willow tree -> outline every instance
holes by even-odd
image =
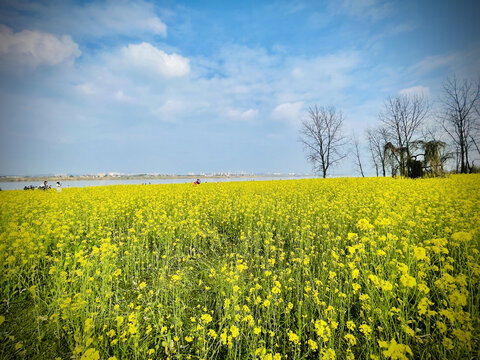
[[[412,155],[412,145],[417,139],[418,134],[428,115],[430,110],[430,104],[425,96],[421,94],[404,94],[389,98],[385,101],[383,111],[378,115],[384,129],[386,130],[388,139],[391,146],[388,147],[392,159],[397,162],[395,168],[398,168],[399,174],[401,176],[409,177],[408,168],[408,162]]]
[[[415,178],[421,177],[427,174],[431,176],[438,176],[443,174],[444,170],[444,165],[449,156],[444,150],[446,146],[446,143],[436,140],[426,141],[421,140],[410,143],[410,153],[408,153],[406,147],[396,147],[390,142],[385,144],[384,151],[386,155],[386,158],[391,160],[392,168],[392,175],[396,175],[397,170],[400,169],[395,165],[399,164],[399,158],[406,158],[406,171],[408,177]]]
[[[425,171],[431,175],[436,176],[442,175],[444,172],[444,164],[451,155],[444,151],[446,147],[446,143],[438,140],[431,140],[423,143],[424,155],[424,165]]]

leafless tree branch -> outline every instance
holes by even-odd
[[[316,104],[308,109],[308,118],[302,122],[302,126],[300,132],[300,140],[303,144],[307,154],[307,158],[312,164],[315,172],[320,172],[325,179],[327,173],[330,168],[344,158],[347,155],[342,151],[346,141],[343,131],[343,126],[344,118],[342,113],[333,107],[319,107]]]

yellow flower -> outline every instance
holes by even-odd
[[[351,275],[352,273],[352,278],[354,279],[358,278],[360,272],[358,272],[360,271],[356,268],[352,270]]]
[[[426,252],[425,248],[421,247],[414,246],[413,248],[414,250],[414,255],[416,259],[420,261],[420,260],[424,260],[426,257]]]
[[[464,242],[468,242],[472,240],[473,237],[471,233],[467,232],[457,232],[453,234],[451,236],[454,241]]]
[[[288,333],[288,335],[289,341],[290,341],[296,345],[299,343],[299,336],[290,330]]]
[[[145,282],[141,282],[139,285],[140,290],[144,289],[147,285]]]
[[[398,344],[395,339],[393,339],[388,343],[384,341],[378,341],[380,347],[382,348],[386,348],[387,349],[382,352],[385,357],[393,359],[408,360],[406,356],[407,353],[411,355],[413,355],[413,354],[409,346],[407,345],[402,344]]]
[[[445,323],[438,321],[437,320],[436,325],[437,327],[442,334],[446,332],[447,331],[447,327]]]
[[[428,307],[429,305],[433,305],[433,301],[432,303],[428,298],[424,297],[420,300],[420,301],[417,307],[419,315],[423,315],[427,314]]]
[[[350,349],[347,349],[346,358],[346,360],[354,360],[355,358],[354,354],[353,353]]]
[[[336,358],[336,353],[334,349],[329,348],[325,350],[323,348],[321,352],[322,358],[322,360],[335,360]]]
[[[227,334],[226,329],[220,336],[221,340],[224,345],[227,343]]]
[[[361,301],[365,301],[365,302],[369,300],[370,298],[371,297],[367,294],[361,294],[359,297],[359,298]]]
[[[387,281],[382,281],[381,286],[384,291],[391,291],[393,288],[393,284],[391,282]]]
[[[193,337],[189,336],[187,336],[186,335],[185,340],[190,343],[191,342],[193,341]]]
[[[230,298],[229,300],[228,298],[224,300],[224,309],[229,309],[231,301],[230,302]]]
[[[81,360],[98,360],[100,359],[100,355],[98,351],[93,348],[88,348],[85,353],[82,355]]]
[[[420,283],[422,284],[419,284],[417,288],[418,288],[419,291],[425,293],[423,294],[427,294],[431,291],[430,290],[426,284]]]
[[[232,338],[236,338],[239,334],[239,328],[234,325],[233,324],[230,328],[230,330]]]
[[[403,324],[402,327],[402,328],[405,332],[408,335],[413,337],[415,334],[414,330],[412,329],[407,325]]]
[[[261,327],[255,327],[254,329],[254,333],[255,335],[259,335],[260,334],[262,330]]]
[[[452,334],[456,336],[459,341],[463,344],[470,344],[471,338],[471,332],[458,329],[453,329],[452,332]]]
[[[467,295],[466,293],[462,293],[457,290],[456,290],[451,294],[449,295],[449,299],[452,304],[457,307],[466,306],[467,302]]]
[[[307,342],[309,346],[312,351],[316,351],[318,349],[318,345],[317,344],[314,340],[310,339],[309,338],[308,342]]]
[[[347,321],[346,325],[349,330],[354,331],[356,327],[355,323],[352,321]]]
[[[210,336],[214,339],[218,338],[217,337],[217,333],[212,329],[209,329],[208,334]]]
[[[344,337],[346,341],[350,344],[348,345],[354,346],[356,343],[356,339],[354,335],[350,334],[346,334]]]
[[[452,350],[454,347],[453,341],[450,338],[446,337],[445,337],[442,342],[442,343],[445,347],[448,350]]]
[[[362,332],[367,338],[371,334],[372,330],[370,326],[366,324],[363,324],[359,326],[360,330],[360,332]]]
[[[206,324],[210,323],[212,320],[212,316],[208,314],[204,314],[201,316],[201,320]]]
[[[369,231],[373,229],[374,227],[375,226],[371,225],[367,219],[363,218],[364,219],[360,219],[357,223],[357,227],[361,230],[365,231]]]
[[[416,279],[413,277],[407,274],[403,274],[400,279],[401,283],[406,287],[415,287],[416,285]]]

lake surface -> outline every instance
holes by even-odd
[[[193,183],[196,179],[188,178],[171,179],[129,179],[107,180],[83,180],[61,181],[62,187],[63,188],[98,186],[121,185],[162,184],[185,183]],[[314,178],[317,176],[302,175],[304,176],[286,176],[262,177],[258,176],[254,177],[224,177],[200,179],[202,183],[230,182],[241,181],[255,181],[278,180],[289,180],[310,178]],[[43,181],[19,181],[17,182],[0,182],[0,189],[5,190],[18,190],[22,189],[26,186],[34,185],[36,187],[43,185]],[[49,182],[48,184],[53,188],[55,188],[55,182]]]

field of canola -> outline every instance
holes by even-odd
[[[459,176],[418,180],[384,178],[308,180],[193,184],[117,186],[41,191],[1,191],[0,196],[0,359],[337,359],[478,359],[480,335],[480,175]]]

